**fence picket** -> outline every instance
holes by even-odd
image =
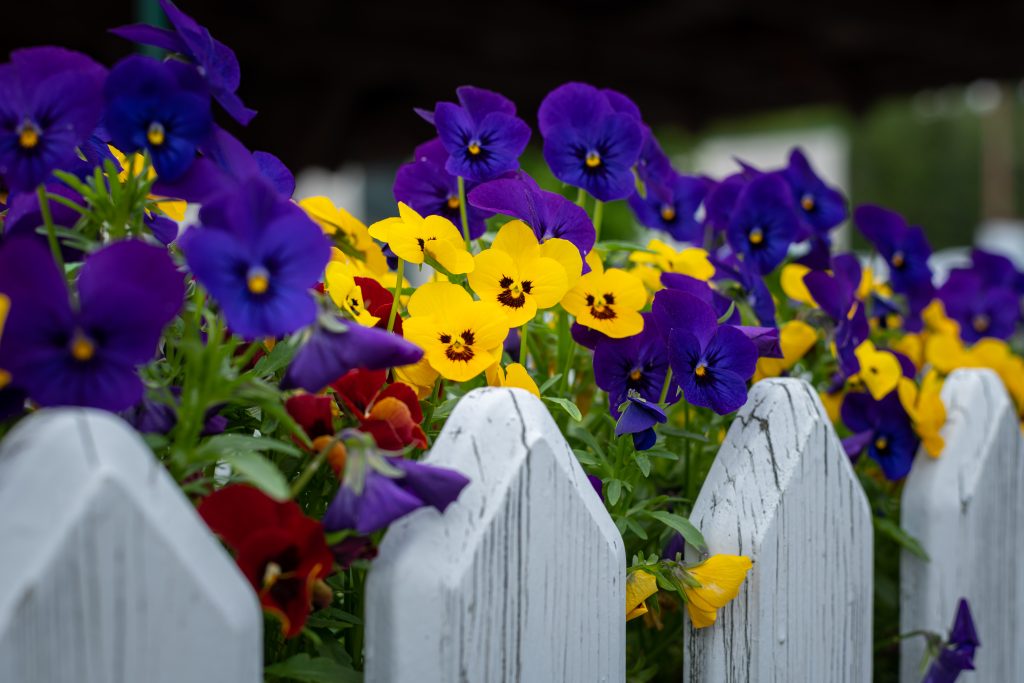
[[[503,681],[622,682],[625,670],[624,580],[625,560],[621,537],[543,403],[519,389],[479,389],[468,394],[455,408],[427,461],[462,471],[472,480],[459,499],[442,515],[431,509],[423,510],[390,527],[368,578],[366,680],[377,683],[490,682]]]
[[[83,409],[43,410],[22,422],[4,441],[0,454],[0,531],[4,560],[0,565],[0,681],[15,683],[103,683],[144,681],[148,683],[253,683],[262,680],[262,616],[252,588],[133,429],[110,413]]]
[[[940,458],[934,459],[920,451],[906,483],[902,498],[902,526],[919,540],[930,557],[928,563],[905,552],[901,558],[901,633],[925,628],[945,635],[950,627],[959,597],[968,598],[982,645],[974,656],[978,673],[965,672],[961,680],[1000,681],[1024,681],[1024,653],[1020,648],[1021,630],[1024,626],[1024,445],[1016,413],[998,377],[989,370],[957,370],[946,381],[941,394],[949,415],[942,434],[947,442]],[[924,643],[919,637],[903,640],[901,652],[901,682],[919,682]]]
[[[749,555],[755,564],[737,599],[720,612],[718,623],[704,630],[686,629],[684,682],[796,681],[865,682],[871,679],[872,639],[872,524],[866,498],[817,395],[805,381],[775,378],[757,383],[729,431],[696,502],[690,519],[703,531],[711,552]]]

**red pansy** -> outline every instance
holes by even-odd
[[[407,385],[399,382],[386,384],[387,371],[352,370],[331,385],[343,404],[360,421],[360,430],[372,435],[380,448],[393,451],[412,445],[422,449],[427,447],[426,436],[420,424],[424,417],[415,391]]]
[[[387,329],[392,304],[394,300],[393,293],[388,290],[377,281],[371,278],[361,277],[355,277],[354,280],[361,292],[365,310],[378,319],[375,326],[383,329]],[[395,334],[403,335],[402,317],[397,312],[393,328]]]

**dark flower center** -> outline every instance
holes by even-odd
[[[988,315],[980,313],[973,317],[972,321],[972,325],[975,331],[979,333],[984,333],[989,329],[991,321]]]
[[[815,200],[813,196],[809,194],[805,194],[800,198],[800,203],[802,208],[805,212],[809,212],[813,211],[816,205]]]
[[[662,204],[660,211],[660,213],[662,220],[668,222],[674,220],[676,216],[676,211],[673,205],[667,204]]]
[[[39,143],[42,133],[41,129],[33,121],[26,119],[17,129],[19,145],[24,149],[29,150],[35,148]]]
[[[601,156],[598,151],[592,149],[587,151],[584,159],[585,163],[588,168],[594,169],[600,166],[602,162]]]
[[[453,339],[451,335],[445,334],[441,334],[439,338],[442,344],[447,344],[448,346],[445,350],[445,356],[452,361],[460,361],[467,362],[473,358],[475,354],[472,347],[475,341],[475,334],[470,330],[465,330],[457,337]]]
[[[605,293],[602,297],[597,297],[592,294],[587,294],[586,299],[586,303],[590,308],[590,312],[593,317],[600,320],[614,319],[616,314],[613,308],[610,307],[614,305],[615,300],[612,293]]]
[[[458,209],[460,206],[460,201],[458,196],[449,196],[447,199],[447,205],[449,209],[454,210]]]
[[[478,156],[481,152],[481,142],[477,139],[473,139],[468,143],[467,148],[468,153],[472,156]]]
[[[531,293],[532,287],[532,281],[525,280],[520,283],[515,282],[511,277],[504,276],[499,280],[499,285],[503,288],[497,297],[497,301],[505,306],[513,308],[521,308],[525,303],[525,295]]]
[[[705,362],[701,362],[695,367],[694,372],[696,376],[701,378],[705,377],[708,373],[708,368]]]
[[[68,345],[69,351],[72,357],[78,362],[83,363],[90,361],[94,357],[96,349],[95,342],[91,339],[80,329],[76,329]]]
[[[424,240],[423,238],[417,238],[417,242],[420,249],[425,252],[425,242],[428,241],[436,240],[436,237],[429,237]]]
[[[874,443],[876,450],[882,453],[886,452],[888,450],[889,444],[888,440],[886,436],[882,435],[877,437]]]
[[[164,127],[160,122],[154,121],[149,126],[147,133],[147,140],[151,146],[158,147],[164,144],[166,137],[166,132]]]
[[[902,251],[896,251],[892,256],[891,261],[891,265],[896,268],[902,268],[905,263],[905,257]]]
[[[249,292],[256,295],[262,295],[268,291],[270,283],[270,275],[267,269],[262,266],[251,266],[247,272],[246,277],[246,282]]]
[[[755,227],[749,232],[748,237],[750,244],[756,246],[762,244],[764,241],[764,233],[763,229],[759,227]]]
[[[629,379],[633,382],[638,382],[643,378],[643,373],[641,368],[634,368],[629,374]]]

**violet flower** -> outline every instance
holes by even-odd
[[[87,141],[99,123],[102,112],[102,89],[106,70],[83,54],[57,47],[37,47],[12,51],[9,63],[0,65],[0,177],[12,192],[28,191],[48,180],[55,169],[71,169],[79,161],[75,149]]]
[[[625,401],[626,405],[616,424],[615,435],[620,436],[627,434],[632,434],[635,451],[649,450],[656,442],[657,436],[654,425],[667,422],[667,417],[664,411],[655,400],[649,401],[640,396],[636,391],[630,391]]]
[[[855,297],[861,278],[861,266],[853,254],[841,254],[832,260],[832,276],[823,271],[811,271],[804,276],[804,282],[813,299],[835,324],[834,338],[840,370],[844,378],[859,372],[860,366],[854,351],[869,335],[870,331],[864,307]]]
[[[729,219],[729,224],[726,233],[730,246],[759,273],[766,274],[770,272],[783,261],[797,236],[800,222],[795,212],[788,188],[782,179],[772,174],[765,174],[752,179],[741,191]]]
[[[795,148],[790,152],[789,163],[780,173],[789,186],[795,204],[802,222],[810,228],[809,233],[824,234],[844,221],[848,214],[846,201],[841,192],[829,186],[818,177],[800,148]]]
[[[984,275],[978,270],[958,269],[951,272],[947,281],[938,291],[938,298],[943,302],[946,314],[960,324],[960,333],[963,340],[969,344],[986,337],[1008,339],[1015,331],[1020,315],[1020,296],[1010,287],[988,285]]]
[[[45,225],[39,202],[39,195],[35,192],[24,192],[9,197],[8,210],[3,222],[5,239],[19,235],[31,236],[46,245],[48,239],[38,231]],[[74,228],[81,216],[77,211],[57,201],[48,200],[51,219],[54,225],[69,229]],[[83,206],[85,202],[82,196],[63,183],[57,182],[48,182],[45,187],[47,193],[61,196]],[[84,252],[61,242],[61,255],[66,263],[81,261]]]
[[[620,339],[607,338],[597,343],[594,350],[593,367],[595,383],[608,394],[610,408],[614,416],[618,416],[618,408],[627,398],[631,392],[650,402],[658,403],[669,368],[667,348],[658,330],[651,313],[644,313],[644,329],[637,335]],[[669,391],[669,402],[674,402],[677,392]]]
[[[950,636],[927,671],[922,683],[954,683],[962,671],[975,669],[974,662],[975,651],[981,645],[967,600],[962,597],[959,602]]]
[[[892,392],[878,402],[868,393],[850,393],[844,398],[841,408],[842,421],[853,434],[843,440],[844,450],[854,462],[867,447],[869,456],[880,465],[887,479],[895,481],[904,478],[909,472],[920,441],[906,412],[896,392]]]
[[[854,222],[865,237],[877,250],[886,261],[890,269],[889,280],[894,291],[906,295],[911,304],[911,309],[922,308],[933,296],[932,273],[927,261],[931,254],[931,248],[921,227],[909,227],[903,217],[892,211],[873,205],[863,205],[854,210]]]
[[[170,0],[158,0],[172,26],[173,31],[145,24],[134,24],[111,29],[111,33],[134,42],[157,47],[182,55],[195,65],[207,82],[213,96],[231,117],[243,125],[247,125],[257,112],[246,107],[236,93],[240,83],[240,68],[234,52],[224,44],[214,39],[206,28],[197,23],[193,18],[185,14]]]
[[[670,177],[651,180],[646,186],[647,194],[643,197],[636,193],[629,197],[628,203],[638,221],[644,226],[665,232],[678,241],[701,244],[704,237],[704,226],[696,219],[696,214],[704,199],[710,183],[702,178],[673,173]]]
[[[133,240],[117,242],[86,257],[77,279],[78,304],[73,308],[64,279],[46,246],[34,238],[18,237],[7,240],[0,249],[0,291],[11,298],[11,308],[0,347],[0,366],[10,372],[14,383],[40,406],[75,405],[120,411],[140,401],[144,389],[135,367],[152,359],[164,327],[176,316],[184,296],[184,280],[164,249]]]

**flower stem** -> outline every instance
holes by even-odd
[[[402,286],[404,266],[404,261],[399,257],[396,267],[396,281],[393,292],[393,301],[391,306],[387,328],[388,333],[393,331],[397,313]]]
[[[324,448],[319,451],[313,459],[309,462],[296,481],[292,484],[290,498],[293,499],[298,496],[316,473],[326,459],[328,454],[340,440],[340,435],[336,435]]]
[[[582,208],[584,206],[586,198],[586,191],[582,188],[578,188],[578,192],[576,202],[576,204]]]
[[[467,251],[471,251],[471,242],[468,223],[468,214],[466,204],[465,182],[463,176],[458,176],[457,181],[460,217],[462,230]]]
[[[65,271],[65,266],[51,213],[45,185],[40,184],[37,189],[37,193],[40,210],[47,232],[47,238],[53,258],[63,278]]]
[[[595,199],[595,205],[593,213],[593,222],[595,230],[595,244],[600,238],[601,227],[603,216],[603,211],[604,203],[600,200]]]
[[[673,375],[671,367],[667,371],[665,382],[664,382],[660,396],[659,403],[663,405],[666,403],[667,398]]]
[[[527,334],[529,322],[523,324],[520,331],[520,339],[519,362],[524,368],[526,367],[527,357],[527,340],[528,334]]]

